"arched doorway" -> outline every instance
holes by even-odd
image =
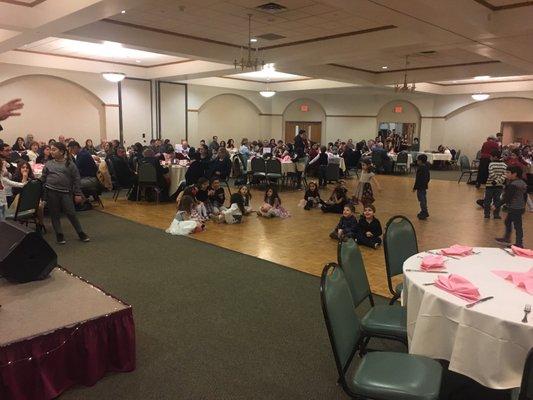
[[[309,139],[313,142],[322,143],[323,132],[325,132],[325,121],[326,113],[322,106],[316,101],[309,99],[297,99],[288,104],[283,113],[283,122],[284,132],[283,137],[286,143],[293,143],[295,136],[300,129],[306,129]]]
[[[399,139],[408,146],[411,146],[415,137],[419,139],[420,135],[421,116],[419,109],[411,102],[404,100],[394,100],[384,105],[380,110],[377,117],[377,125],[378,136],[382,136],[383,141],[390,133],[398,135]]]

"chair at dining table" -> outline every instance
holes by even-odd
[[[518,396],[518,400],[533,400],[533,348],[530,349],[526,358],[519,395]]]
[[[394,166],[395,170],[402,170],[406,173],[410,172],[411,168],[411,165],[409,165],[408,160],[409,156],[407,152],[403,151],[397,155],[396,163],[395,161]]]
[[[279,184],[283,177],[281,163],[278,159],[269,159],[267,160],[266,161],[266,173],[265,178],[266,176],[267,181],[274,181],[278,186],[279,188]]]
[[[320,293],[322,310],[339,377],[338,382],[350,397],[358,399],[378,399],[435,400],[439,398],[443,370],[438,362],[427,357],[395,352],[376,351],[370,352],[353,362],[362,341],[361,322],[354,311],[350,289],[343,270],[336,264],[332,263],[325,266],[321,274]]]
[[[27,226],[30,222],[36,224],[36,230],[39,226],[39,217],[38,219],[40,201],[42,194],[43,186],[41,180],[31,180],[23,187],[18,197],[18,201],[14,211],[8,211],[5,216],[6,219],[16,221]]]
[[[266,164],[264,159],[260,157],[255,157],[251,159],[251,167],[252,183],[259,182],[259,183],[263,182],[266,178]]]
[[[460,170],[461,174],[459,178],[458,183],[460,183],[464,175],[468,175],[468,178],[467,183],[470,183],[472,181],[472,177],[473,175],[477,175],[478,171],[476,167],[475,169],[470,163],[469,159],[466,155],[462,155],[459,159]]]
[[[146,189],[151,188],[153,189],[156,195],[156,204],[160,203],[159,202],[160,194],[160,189],[158,185],[157,178],[157,173],[155,167],[151,164],[144,162],[140,162],[138,168],[138,175],[137,194],[136,198],[139,202],[141,190],[143,189],[146,194]]]
[[[400,298],[403,287],[403,282],[394,286],[392,280],[393,277],[403,274],[403,264],[408,258],[418,253],[418,247],[416,233],[414,227],[411,222],[407,217],[401,215],[397,215],[390,218],[387,222],[383,239],[388,288],[390,292],[393,296],[389,304],[392,305]]]
[[[374,337],[378,338],[399,341],[407,347],[407,316],[405,307],[381,305],[375,305],[365,268],[363,259],[358,245],[355,240],[351,239],[344,242],[339,240],[337,255],[339,265],[342,269],[349,286],[352,298],[354,308],[356,308],[368,297],[371,307],[361,320],[362,334],[364,341],[362,345],[362,352],[366,347],[370,339]]]

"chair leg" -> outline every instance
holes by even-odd
[[[463,172],[460,176],[460,177],[458,181],[458,183],[460,183],[462,179],[463,175],[464,177],[465,172]]]
[[[398,293],[396,293],[392,298],[389,303],[389,305],[394,305],[399,298],[400,298],[400,294]]]
[[[232,194],[231,191],[229,183],[229,179],[228,178],[225,182],[230,196],[230,198]]]

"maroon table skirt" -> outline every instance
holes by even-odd
[[[0,400],[46,400],[53,399],[70,387],[77,384],[88,386],[92,386],[108,372],[128,372],[135,369],[135,329],[131,306],[119,311],[66,328],[59,329],[51,333],[14,343],[0,348]]]

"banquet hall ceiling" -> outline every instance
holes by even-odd
[[[197,79],[235,79],[234,60],[241,57],[241,47],[248,43],[248,15],[252,14],[252,36],[257,38],[258,55],[267,62],[275,64],[278,71],[301,76],[309,89],[313,80],[327,86],[327,81],[364,86],[387,86],[402,81],[405,73],[409,82],[424,82],[423,88],[436,87],[433,82],[450,82],[471,79],[475,76],[508,77],[533,75],[533,28],[529,22],[533,17],[533,3],[513,0],[280,0],[271,3],[266,0],[79,0],[72,2],[53,0],[0,0],[0,62],[37,65],[40,59],[47,68],[53,59],[59,68],[99,72],[105,67],[138,77],[190,81]],[[109,42],[126,49],[139,50],[138,57],[125,51],[109,52]],[[108,44],[107,50],[99,52],[97,45]]]

